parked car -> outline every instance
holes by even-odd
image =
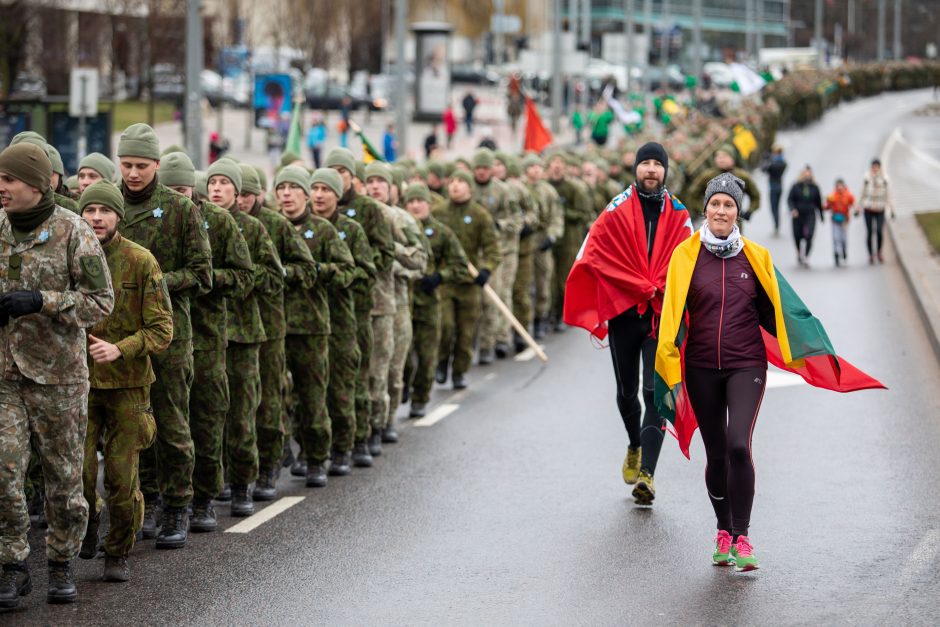
[[[500,77],[497,72],[470,64],[455,63],[451,65],[451,81],[454,83],[463,83],[487,85],[495,85],[499,83]]]

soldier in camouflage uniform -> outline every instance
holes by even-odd
[[[558,194],[564,216],[564,232],[560,240],[554,244],[553,250],[554,260],[554,284],[551,315],[556,331],[564,331],[563,308],[566,280],[592,220],[592,204],[589,195],[579,184],[566,176],[566,162],[563,154],[553,153],[548,160],[548,180]]]
[[[373,419],[371,378],[370,370],[374,345],[374,311],[388,311],[387,289],[396,252],[396,242],[392,234],[392,226],[379,203],[357,191],[356,186],[364,182],[356,178],[356,163],[350,151],[338,147],[327,155],[325,166],[336,170],[342,178],[344,192],[339,204],[340,212],[359,223],[365,231],[373,252],[373,261],[376,271],[368,293],[361,284],[354,285],[355,307],[357,322],[357,341],[360,351],[360,367],[356,388],[357,439],[367,433],[367,447],[356,446],[353,455],[353,464],[360,467],[371,467],[373,454],[381,454],[381,430],[372,431]],[[380,299],[377,309],[376,298]]]
[[[46,537],[49,572],[48,602],[73,602],[78,598],[69,563],[78,554],[88,519],[88,507],[82,493],[82,457],[87,421],[88,374],[84,330],[102,320],[112,309],[114,300],[106,258],[92,230],[80,217],[56,205],[50,183],[52,167],[44,151],[36,145],[11,146],[0,154],[0,282],[0,449],[0,507],[0,607],[16,607],[20,597],[32,589],[27,566],[29,521],[23,489],[32,436],[42,463],[48,494],[46,509],[49,527]]]
[[[411,349],[415,363],[411,377],[406,377],[406,385],[411,385],[410,397],[411,403],[409,415],[415,418],[424,417],[430,397],[440,340],[440,289],[443,284],[451,285],[471,281],[467,267],[467,260],[459,241],[453,231],[431,215],[432,196],[426,185],[413,184],[408,187],[404,197],[407,210],[421,224],[432,250],[425,274],[414,282],[412,323],[413,327],[413,339]]]
[[[172,340],[172,308],[158,263],[150,252],[117,234],[117,224],[124,214],[124,202],[120,191],[107,180],[87,186],[80,199],[80,210],[104,249],[115,295],[115,307],[109,316],[89,331],[89,373],[88,426],[84,446],[83,482],[85,499],[92,510],[80,555],[86,559],[94,557],[97,549],[101,503],[96,490],[98,475],[97,443],[104,437],[104,484],[107,495],[109,530],[103,542],[105,559],[103,580],[108,581],[128,581],[127,559],[143,520],[144,501],[139,486],[138,468],[140,451],[152,445],[157,426],[150,411],[150,386],[155,379],[149,356],[166,349]]]
[[[330,311],[330,384],[327,390],[327,405],[332,427],[332,453],[329,474],[333,476],[350,475],[354,445],[357,440],[364,444],[369,433],[357,432],[357,422],[355,397],[358,374],[361,366],[357,335],[353,284],[369,281],[369,266],[373,275],[372,252],[363,228],[356,222],[338,211],[338,202],[343,193],[341,176],[332,168],[317,169],[311,179],[311,204],[314,214],[329,221],[335,228],[341,241],[335,249],[345,248],[355,265],[349,265],[341,260],[321,260],[321,274],[326,282]]]
[[[308,206],[310,175],[306,170],[297,166],[286,166],[278,174],[274,183],[280,209],[303,239],[317,265],[318,277],[313,287],[290,286],[285,292],[285,311],[288,327],[285,342],[287,366],[292,376],[294,389],[298,398],[295,436],[307,458],[306,483],[307,487],[324,487],[327,483],[326,462],[331,452],[331,425],[326,406],[327,389],[329,378],[329,352],[330,314],[326,281],[330,272],[323,273],[323,264],[338,259],[351,266],[354,262],[340,239],[336,230],[328,221],[313,215]]]
[[[283,290],[273,294],[256,293],[266,339],[259,350],[259,367],[261,374],[261,402],[256,415],[256,429],[259,464],[259,474],[253,493],[253,501],[273,500],[277,497],[276,484],[287,437],[290,431],[285,416],[286,365],[285,342],[287,323],[285,316],[284,293],[288,289],[310,290],[316,281],[316,265],[303,239],[283,215],[262,205],[264,188],[253,167],[242,165],[242,188],[238,197],[239,209],[258,219],[267,231],[283,269]]]
[[[225,420],[224,459],[226,474],[231,484],[232,499],[230,512],[234,516],[245,517],[254,513],[254,505],[247,488],[258,478],[259,467],[255,419],[261,400],[261,376],[259,366],[260,347],[266,340],[258,302],[259,295],[277,295],[283,290],[283,270],[274,247],[263,226],[258,220],[239,210],[236,200],[242,185],[242,172],[239,166],[229,161],[218,160],[208,170],[208,189],[211,200],[234,217],[238,230],[246,242],[253,268],[251,285],[247,292],[239,298],[231,297],[226,300],[228,345],[226,352],[226,370],[229,388],[235,391]]]
[[[427,186],[430,192],[432,208],[446,203],[447,196],[446,185],[446,169],[444,164],[438,161],[431,161],[427,162]]]
[[[474,182],[473,189],[473,200],[489,211],[498,232],[501,258],[498,268],[494,268],[491,286],[504,303],[512,305],[512,290],[517,269],[520,233],[523,227],[523,213],[515,193],[493,176],[494,153],[486,148],[481,148],[475,154],[472,161]],[[479,363],[485,365],[493,362],[494,348],[498,357],[507,357],[508,351],[509,323],[488,300],[483,300],[483,314],[479,336]]]
[[[533,267],[535,301],[533,325],[535,339],[542,339],[545,335],[550,314],[554,271],[554,258],[552,250],[556,242],[560,240],[564,232],[564,221],[558,194],[554,187],[545,180],[544,168],[541,159],[534,155],[528,155],[523,162],[526,176],[526,184],[537,204],[538,215],[535,230],[532,236],[534,250],[532,263]]]
[[[113,162],[107,157],[101,153],[93,152],[82,159],[80,163],[78,172],[79,194],[83,192],[85,188],[97,181],[102,180],[113,183],[115,178],[115,167]]]
[[[194,194],[195,169],[188,156],[181,152],[163,153],[159,177],[164,185],[193,200],[198,209],[208,236],[212,252],[213,278],[212,290],[191,300],[194,376],[190,399],[190,428],[194,446],[193,497],[193,512],[190,522],[190,531],[209,532],[217,530],[217,522],[212,500],[223,490],[223,434],[226,416],[230,403],[230,390],[226,373],[226,347],[228,343],[226,298],[242,298],[250,288],[253,269],[247,245],[234,220],[224,209]]]
[[[746,210],[743,206],[737,224],[742,227],[742,221],[749,221],[753,213],[759,209],[761,197],[759,188],[746,170],[735,166],[735,149],[729,145],[723,145],[713,155],[714,167],[707,169],[697,176],[691,184],[685,189],[685,198],[689,201],[688,210],[693,219],[700,219],[703,215],[705,190],[709,181],[720,174],[726,172],[730,172],[745,182],[744,194],[749,198],[749,204]]]
[[[404,269],[413,270],[426,266],[426,252],[415,231],[402,228],[405,224],[399,210],[390,206],[392,200],[393,180],[391,170],[383,163],[373,162],[365,170],[366,189],[371,199],[377,202],[391,231],[394,243],[394,262],[389,272],[385,274],[379,273],[373,291],[372,325],[373,329],[373,351],[369,366],[369,376],[372,406],[371,421],[372,432],[369,442],[370,453],[374,456],[381,453],[381,444],[397,442],[397,432],[390,427],[389,412],[399,404],[398,399],[393,403],[389,391],[390,373],[396,345],[396,318],[399,312],[395,286],[395,275]],[[397,329],[401,330],[402,325],[400,321]]]
[[[592,204],[593,219],[602,212],[612,197],[608,193],[608,191],[602,184],[599,177],[599,169],[596,163],[590,160],[585,160],[581,165],[580,178],[587,184]]]
[[[158,182],[156,175],[160,157],[159,144],[154,130],[144,124],[134,124],[122,133],[118,149],[125,205],[125,219],[118,224],[121,234],[151,251],[160,264],[173,306],[174,338],[169,348],[152,359],[156,380],[151,390],[151,400],[157,425],[157,437],[153,446],[140,454],[141,489],[145,497],[145,535],[150,521],[150,533],[155,530],[155,510],[161,493],[164,507],[156,548],[179,548],[185,545],[188,525],[187,507],[193,496],[192,479],[194,451],[189,425],[189,400],[193,374],[192,327],[190,312],[190,299],[209,291],[212,286],[211,250],[203,220],[192,201]]]
[[[68,195],[63,180],[65,176],[64,165],[58,150],[46,141],[44,137],[33,131],[24,131],[11,138],[10,147],[22,143],[31,143],[43,149],[53,168],[53,174],[50,182],[50,186],[54,193],[54,201],[60,206],[78,214],[78,203]]]
[[[496,227],[488,211],[472,200],[473,175],[464,170],[454,170],[448,186],[448,204],[433,211],[434,217],[454,231],[469,261],[480,272],[475,279],[466,278],[441,288],[441,340],[438,357],[436,380],[440,383],[446,382],[450,362],[452,357],[452,382],[455,389],[463,389],[467,386],[465,376],[471,364],[473,351],[473,340],[482,311],[481,289],[488,281],[494,268],[498,267],[501,257]]]

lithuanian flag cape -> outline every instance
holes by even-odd
[[[775,309],[776,336],[761,328],[769,362],[779,368],[798,374],[810,385],[840,392],[886,387],[837,355],[821,323],[809,310],[789,284],[774,266],[768,250],[742,237],[744,241],[743,251]],[[697,424],[684,384],[684,349],[688,320],[686,301],[694,268],[701,248],[700,233],[696,232],[675,249],[668,267],[655,364],[655,402],[660,413],[672,423],[682,451],[689,458],[689,445]]]

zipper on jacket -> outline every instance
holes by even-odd
[[[720,309],[718,333],[717,355],[718,369],[721,370],[721,335],[723,323],[723,315],[725,303],[725,260],[726,259],[722,258],[721,304]]]

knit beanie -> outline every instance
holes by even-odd
[[[113,161],[101,153],[93,152],[82,159],[79,165],[79,171],[84,168],[88,168],[93,170],[103,177],[105,180],[113,182],[115,178],[116,171]]]
[[[55,147],[50,144],[46,144],[45,150],[52,166],[53,173],[57,173],[61,176],[65,176],[65,168],[60,153]]]
[[[429,188],[424,183],[414,183],[409,185],[404,195],[404,202],[406,203],[414,199],[419,199],[427,202],[431,202],[431,198]]]
[[[9,145],[12,146],[24,142],[30,143],[42,147],[48,143],[44,137],[33,131],[24,131],[15,135],[11,140]]]
[[[492,167],[494,162],[494,153],[490,150],[486,148],[482,148],[477,150],[473,157],[472,166],[474,168],[482,167],[487,168]]]
[[[433,174],[439,178],[444,178],[446,175],[446,165],[438,161],[429,161],[426,165],[428,173]]]
[[[393,185],[400,187],[404,182],[406,175],[406,169],[398,165],[392,164],[394,165],[389,166],[390,172],[391,172]]]
[[[0,171],[27,184],[43,192],[50,188],[52,172],[52,165],[44,149],[33,143],[27,141],[8,147],[0,153]]]
[[[208,197],[208,177],[205,171],[197,170],[195,173],[195,190],[197,194],[203,197]]]
[[[311,190],[314,184],[322,184],[328,186],[340,199],[343,195],[343,183],[341,175],[335,170],[331,168],[320,168],[315,171],[310,179],[310,184]]]
[[[355,161],[355,170],[354,174],[356,178],[364,183],[367,178],[365,173],[366,165],[363,161]]]
[[[159,175],[159,179],[161,183],[169,187],[195,187],[196,183],[195,168],[188,155],[182,152],[166,153],[161,160]]]
[[[356,175],[356,162],[353,153],[348,149],[339,147],[332,150],[327,154],[324,166],[331,168],[342,167],[348,170],[352,175]]]
[[[286,166],[280,170],[275,180],[275,189],[280,185],[285,182],[297,185],[304,189],[305,194],[309,196],[310,190],[310,175],[305,169],[299,166]]]
[[[452,173],[451,178],[452,179],[462,180],[472,187],[473,185],[473,176],[468,172],[464,170],[458,169]]]
[[[537,165],[543,165],[542,159],[535,154],[530,152],[526,154],[522,161],[522,168],[527,169],[532,166]]]
[[[125,215],[125,210],[123,194],[114,184],[108,181],[102,180],[94,183],[86,188],[79,199],[79,204],[80,214],[88,205],[95,204],[103,205],[116,212],[122,221]]]
[[[179,152],[188,154],[187,150],[184,147],[177,144],[172,144],[166,148],[162,150],[161,155],[164,156],[170,153],[175,152]]]
[[[262,192],[267,191],[268,184],[267,177],[263,169],[258,167],[254,167],[259,183]]]
[[[223,159],[219,159],[210,166],[207,172],[208,180],[215,176],[223,176],[230,180],[236,189],[236,193],[240,193],[242,185],[242,177],[240,168],[238,164],[230,160]]]
[[[705,193],[704,206],[707,207],[711,197],[718,193],[723,193],[731,196],[734,200],[739,211],[742,209],[745,183],[740,179],[729,172],[725,172],[713,178],[708,182]]]
[[[379,177],[386,181],[391,185],[393,184],[393,176],[390,167],[385,163],[377,161],[373,161],[366,167],[363,181],[365,181],[372,177]]]
[[[239,167],[241,173],[242,179],[241,193],[251,195],[260,195],[262,191],[261,185],[254,167],[246,164],[240,164]]]
[[[459,157],[453,161],[454,169],[458,169],[459,164],[463,164],[467,169],[472,169],[471,162],[464,157]]]
[[[296,153],[292,151],[288,150],[283,153],[279,163],[280,167],[284,167],[288,165],[292,164],[296,161],[301,160],[301,157]]]
[[[665,170],[664,175],[668,174],[668,156],[664,147],[660,144],[656,142],[648,142],[639,148],[635,154],[635,164],[638,164],[646,160],[651,159],[655,160],[662,164]]]
[[[412,176],[416,176],[422,180],[426,180],[428,176],[428,169],[426,165],[421,165],[419,166],[415,166],[413,170]]]
[[[517,177],[521,176],[521,168],[519,159],[514,155],[507,153],[503,162],[506,168],[507,176],[512,177]]]
[[[161,157],[158,138],[153,128],[143,123],[136,123],[126,128],[120,136],[117,153],[119,158],[124,156],[145,158],[159,161]]]
[[[65,185],[68,190],[73,193],[77,192],[79,186],[78,177],[77,175],[72,175],[66,179]]]

